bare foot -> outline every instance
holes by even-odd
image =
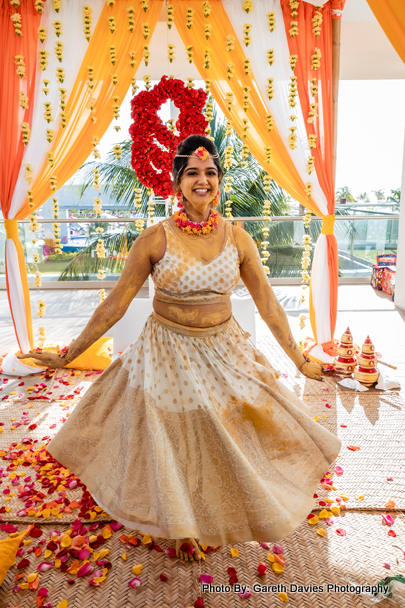
[[[200,560],[201,556],[200,549],[196,540],[192,538],[187,538],[183,539],[176,539],[176,556],[182,560],[187,561]],[[182,547],[186,542],[192,548],[194,548],[194,551],[192,555],[186,551],[188,547]],[[183,552],[179,549],[183,548]]]

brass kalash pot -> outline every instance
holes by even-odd
[[[355,352],[355,348],[353,344],[353,340],[351,332],[348,326],[345,332],[342,336],[339,346],[337,348],[337,356],[334,363],[335,365],[335,369],[340,375],[351,376],[354,371],[356,364]]]
[[[375,352],[375,348],[369,336],[367,336],[360,353],[356,355],[358,364],[354,371],[354,378],[365,386],[370,387],[378,380],[379,373],[377,367],[378,360]]]

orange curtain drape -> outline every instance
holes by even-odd
[[[203,15],[200,0],[172,0],[175,11],[175,24],[185,45],[193,45],[194,62],[203,79],[211,79],[211,91],[221,109],[231,122],[234,129],[247,144],[251,152],[272,178],[294,198],[319,216],[319,211],[315,201],[306,197],[304,185],[276,128],[269,133],[266,126],[266,117],[269,113],[254,78],[245,74],[244,67],[245,55],[223,6],[221,0],[210,0],[212,7],[209,21],[212,25],[212,36],[210,40],[205,40],[204,27],[206,21]],[[250,86],[250,105],[246,114],[243,109],[243,86]],[[235,39],[232,57],[226,49],[226,35],[233,35]],[[186,23],[187,8],[194,8],[193,26],[188,30]],[[226,93],[234,93],[235,103],[231,112],[227,111]],[[226,62],[231,61],[235,64],[234,76],[229,80],[227,76]],[[271,163],[266,163],[265,146],[271,146],[273,153]],[[210,68],[204,68],[205,59],[204,54],[206,49],[210,49]],[[243,121],[246,117],[249,121],[250,127],[247,132],[247,136],[243,137]]]
[[[112,7],[104,6],[68,101],[66,111],[69,120],[66,127],[59,126],[50,151],[54,153],[55,167],[51,168],[45,158],[43,168],[33,184],[32,188],[34,207],[30,208],[27,199],[15,219],[24,219],[35,209],[41,206],[53,193],[48,180],[51,175],[56,175],[58,189],[75,173],[86,160],[93,150],[92,141],[93,135],[101,139],[110,124],[113,116],[113,96],[119,96],[118,106],[122,103],[142,59],[143,46],[149,43],[156,25],[164,0],[152,0],[146,13],[138,6],[134,16],[134,34],[128,31],[127,9],[134,3],[130,0],[120,0]],[[89,66],[94,67],[95,88],[90,92],[86,83]],[[95,106],[97,122],[91,122],[91,112],[88,105],[90,97],[96,99]],[[115,45],[117,59],[115,65],[110,62],[109,53],[109,45]],[[140,35],[142,23],[148,22],[150,34],[147,40]],[[109,29],[108,20],[109,16],[114,16],[116,24],[116,32],[112,34]],[[135,66],[130,66],[129,51],[135,51]],[[118,74],[118,83],[114,86],[110,78],[113,74]]]
[[[368,3],[375,16],[391,43],[402,60],[405,64],[405,4],[404,0],[367,0]]]
[[[0,109],[0,148],[3,161],[0,165],[0,198],[2,213],[7,219],[13,193],[18,176],[24,152],[24,146],[21,134],[20,123],[25,122],[31,123],[36,76],[38,29],[41,17],[34,7],[34,0],[28,0],[22,3],[17,11],[10,5],[9,0],[0,0],[0,58],[1,80]],[[23,27],[23,36],[17,37],[11,17],[15,12],[21,15]],[[20,78],[16,73],[17,67],[15,60],[16,55],[22,55],[25,64],[26,72],[24,78]],[[19,95],[20,91],[25,93],[31,102],[26,110],[22,109],[19,104]]]
[[[34,0],[28,0],[20,5],[16,11],[7,0],[0,0],[0,59],[1,81],[0,108],[0,149],[3,162],[0,163],[0,202],[3,215],[7,220],[14,190],[22,162],[25,147],[21,135],[21,123],[25,122],[31,124],[33,109],[33,103],[28,102],[28,108],[24,109],[19,105],[19,98],[20,92],[25,93],[29,101],[33,99],[35,90],[38,35],[38,29],[41,17],[34,7]],[[16,250],[20,272],[26,273],[24,255],[17,228],[11,230],[6,226],[7,237],[13,241]],[[33,344],[33,336],[28,281],[24,281],[23,288],[25,315],[30,321],[28,332],[30,343]],[[11,18],[14,13],[20,14],[23,28],[23,36],[17,36]],[[25,74],[22,79],[17,74],[16,56],[22,56],[25,67]],[[6,284],[12,318],[15,326],[13,310],[10,299],[10,284],[9,277],[6,271]],[[4,255],[7,269],[7,254]]]

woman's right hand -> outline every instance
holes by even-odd
[[[32,358],[37,366],[43,367],[47,367],[52,369],[56,369],[61,368],[68,364],[69,362],[66,357],[62,357],[55,353],[47,352],[36,352],[34,349],[31,353],[22,354],[17,356],[18,359],[25,359]]]

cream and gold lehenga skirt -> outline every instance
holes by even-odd
[[[81,479],[97,502],[108,514],[128,527],[144,533],[169,539],[195,537],[203,544],[215,546],[246,541],[278,541],[290,534],[301,524],[314,505],[313,495],[320,480],[339,452],[340,440],[313,420],[305,403],[279,382],[269,362],[254,346],[233,317],[221,325],[207,329],[190,328],[170,322],[152,313],[138,338],[94,382],[47,448],[52,456]]]

